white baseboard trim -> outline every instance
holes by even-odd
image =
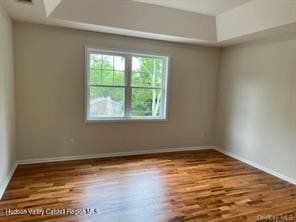
[[[117,152],[109,153],[97,154],[87,155],[67,156],[58,157],[46,158],[31,159],[17,160],[17,162],[16,162],[18,165],[23,164],[34,164],[39,163],[54,162],[72,160],[94,159],[98,158],[115,157],[131,156],[136,155],[150,154],[165,153],[176,152],[189,151],[204,150],[213,149],[213,146],[197,146],[195,147],[184,147],[174,148],[158,149],[154,149],[137,151]]]
[[[254,167],[267,173],[279,178],[295,185],[296,185],[296,180],[289,177],[281,173],[275,171],[266,167],[262,166],[262,165],[247,159],[238,155],[220,148],[213,146],[213,149],[226,155],[238,160]]]
[[[4,180],[0,185],[0,200],[1,200],[4,193],[14,173],[17,167],[17,163],[16,162],[10,170],[8,174]]]
[[[136,151],[120,152],[108,153],[88,155],[68,156],[57,157],[49,158],[29,159],[21,160],[17,160],[13,167],[11,169],[5,180],[0,185],[0,201],[6,189],[6,188],[9,183],[14,172],[18,165],[23,164],[32,164],[39,163],[54,162],[71,160],[94,159],[98,158],[115,157],[131,156],[135,155],[152,154],[162,153],[179,152],[187,151],[208,150],[213,149],[219,152],[238,160],[254,167],[272,175],[279,178],[296,185],[296,180],[289,177],[280,173],[265,167],[259,164],[249,160],[231,152],[222,149],[215,146],[197,146],[195,147],[182,147],[176,148],[156,149]]]
[[[189,151],[206,150],[213,149],[213,146],[198,146],[194,147],[187,147],[175,148],[157,149],[145,150],[137,151],[119,152],[109,153],[97,154],[89,155],[67,156],[49,158],[29,159],[21,160],[17,160],[7,176],[0,186],[0,201],[18,165],[25,164],[32,164],[41,163],[54,162],[72,160],[94,159],[100,158],[113,157],[117,157],[130,156],[137,155],[150,154],[165,153],[176,152]]]

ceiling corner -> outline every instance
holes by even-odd
[[[56,8],[63,0],[42,0],[44,1],[44,5],[45,11],[47,17],[51,15],[51,14]]]

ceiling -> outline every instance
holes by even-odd
[[[13,0],[0,0],[0,4],[14,20],[52,25],[77,29],[108,33],[144,38],[186,43],[221,47],[263,38],[274,35],[291,34],[296,34],[296,0],[74,0],[32,0],[34,4],[23,3]]]
[[[251,0],[132,0],[134,1],[151,4],[163,6],[178,9],[194,12],[204,14],[211,15],[215,16],[227,11],[228,11],[241,5]]]
[[[30,17],[34,18],[45,17],[46,13],[45,14],[44,1],[34,0],[33,0],[33,4],[24,2],[19,2],[15,0],[9,1],[11,0],[0,0],[0,2],[8,12],[11,17],[15,19],[22,18],[30,18]]]

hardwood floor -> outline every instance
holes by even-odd
[[[159,222],[200,221],[231,221],[235,222],[246,221],[296,221],[296,186],[265,173],[213,150],[146,155],[127,157],[72,161],[26,165],[22,165],[18,167],[0,203],[0,221],[88,221],[111,222]],[[4,215],[5,209],[27,209],[47,209],[44,215],[20,215],[10,216]],[[65,214],[48,215],[53,209],[76,209],[78,215]],[[83,208],[89,209],[88,214],[80,214]]]

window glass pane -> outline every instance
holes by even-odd
[[[89,79],[91,85],[125,85],[125,58],[122,56],[117,56],[98,54],[90,54],[90,75]]]
[[[123,117],[124,115],[124,107],[125,89],[120,87],[90,87],[90,95],[89,114],[90,118],[115,117]]]
[[[161,90],[157,89],[139,89],[133,88],[132,91],[132,101],[131,108],[132,116],[137,116],[156,117],[160,116],[161,104],[162,96],[161,94]]]
[[[113,70],[107,70],[103,69],[102,72],[102,83],[100,84],[107,85],[113,85],[114,83],[113,75],[113,73],[114,75]]]
[[[102,78],[101,74],[102,56],[97,54],[90,54],[90,79],[90,84],[101,84],[101,78]]]
[[[114,85],[123,85],[121,86],[125,85],[125,75],[124,71],[114,71]]]
[[[163,59],[158,58],[144,57],[132,57],[132,75],[131,80],[132,86],[136,86],[155,87],[161,87],[162,82],[163,66]]]
[[[102,55],[102,69],[106,69],[113,70],[113,63],[114,65],[113,61],[114,57],[110,55]]]
[[[100,69],[101,67],[102,61],[101,57],[102,59],[101,55],[97,54],[90,54],[90,67],[93,68]]]
[[[91,66],[90,71],[90,84],[95,85],[102,84],[102,73],[101,69],[93,68]]]
[[[120,71],[124,71],[125,69],[125,61],[124,57],[120,56],[114,56],[114,70]]]

